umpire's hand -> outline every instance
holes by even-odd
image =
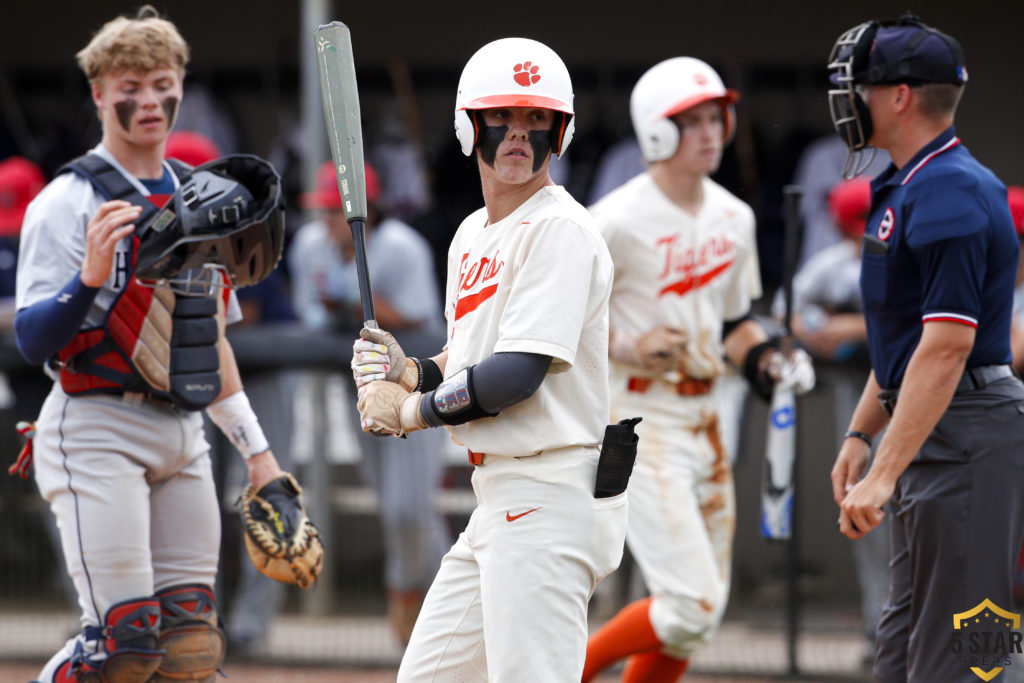
[[[843,444],[831,473],[834,500],[840,508],[839,523],[839,531],[851,539],[859,539],[879,525],[885,516],[882,508],[891,497],[895,487],[895,482],[885,482],[871,472],[861,481],[861,476],[866,468],[870,455],[870,447],[860,439],[848,438]]]

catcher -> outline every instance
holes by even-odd
[[[258,282],[272,271],[280,258],[284,233],[280,180],[270,163],[251,156],[227,157],[196,169],[164,159],[165,144],[179,104],[188,49],[174,25],[146,5],[134,18],[120,17],[105,24],[78,56],[102,125],[102,140],[92,151],[68,164],[28,207],[23,226],[17,281],[15,330],[19,349],[30,363],[41,364],[55,382],[34,427],[35,483],[58,521],[67,569],[78,593],[82,627],[45,665],[38,678],[44,683],[213,681],[226,653],[213,592],[220,545],[220,514],[200,409],[205,411],[245,457],[254,493],[246,494],[247,528],[257,565],[270,576],[305,586],[319,573],[324,551],[301,508],[298,484],[278,466],[244,391],[224,325],[242,317],[233,289]]]

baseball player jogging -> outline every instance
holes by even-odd
[[[270,273],[280,256],[283,221],[279,179],[269,164],[252,156],[231,157],[197,169],[164,160],[164,148],[181,96],[188,47],[173,24],[145,5],[134,18],[120,17],[105,24],[78,55],[102,124],[102,140],[92,151],[67,165],[30,205],[26,213],[17,277],[16,338],[21,353],[56,380],[34,427],[35,482],[57,520],[69,574],[77,590],[83,628],[50,659],[38,677],[44,683],[103,680],[121,683],[180,680],[213,681],[226,653],[213,593],[220,543],[220,514],[200,411],[204,409],[246,459],[251,487],[245,498],[256,510],[246,513],[253,548],[277,541],[289,550],[289,559],[266,557],[262,569],[307,585],[318,572],[323,549],[298,504],[298,484],[280,470],[246,397],[222,326],[240,316],[231,285],[251,284]],[[289,538],[270,530],[264,522],[272,512]],[[209,238],[183,240],[191,231]]]
[[[984,652],[967,647],[956,617],[990,601],[985,617],[1011,606],[1013,572],[1024,532],[1024,386],[1011,370],[1009,336],[1014,283],[1019,249],[1003,183],[970,155],[953,129],[954,114],[967,79],[963,50],[955,39],[907,15],[895,21],[868,21],[841,34],[828,60],[833,85],[828,97],[834,126],[851,151],[847,169],[856,172],[861,152],[870,145],[888,151],[893,162],[872,181],[872,203],[863,240],[861,284],[872,368],[831,474],[841,533],[855,540],[874,530],[891,511],[890,592],[878,624],[874,666],[876,681],[975,681],[983,670],[994,677],[1010,659],[1003,639],[983,639],[1005,645]],[[871,440],[888,424],[866,475]]]
[[[616,660],[629,656],[622,681],[674,681],[684,674],[691,652],[714,635],[728,598],[735,517],[731,467],[720,438],[715,381],[726,357],[742,370],[756,392],[768,398],[776,381],[788,382],[800,394],[813,388],[814,374],[808,355],[800,349],[784,358],[778,344],[749,313],[751,301],[761,295],[752,209],[709,178],[734,130],[736,92],[725,88],[718,74],[702,60],[678,56],[655,65],[638,80],[630,99],[632,122],[649,168],[599,201],[591,210],[614,258],[615,278],[610,307],[610,385],[612,421],[631,414],[643,415],[636,466],[628,491],[630,508],[627,539],[651,596],[626,606],[589,640],[584,682]]]
[[[555,51],[531,39],[509,38],[486,44],[469,59],[460,78],[455,108],[456,134],[464,153],[477,158],[485,205],[462,222],[449,249],[446,295],[447,346],[430,359],[408,359],[388,332],[365,329],[354,347],[353,366],[364,430],[397,435],[443,425],[469,452],[478,507],[444,560],[422,606],[398,674],[398,681],[510,681],[563,683],[581,678],[587,635],[587,603],[599,580],[619,565],[627,521],[624,480],[617,495],[595,497],[599,449],[608,414],[607,353],[612,264],[606,247],[586,210],[549,179],[550,154],[563,155],[574,131],[573,93],[568,71]]]

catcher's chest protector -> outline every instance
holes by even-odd
[[[58,353],[61,387],[69,394],[141,392],[165,399],[185,410],[200,410],[210,404],[220,393],[218,343],[228,289],[224,298],[183,296],[161,287],[149,287],[138,283],[133,276],[138,241],[134,238],[126,284],[108,311],[102,326],[81,331]],[[123,199],[144,208],[137,224],[142,225],[158,209],[102,158],[90,154],[75,160],[65,167],[89,179],[105,197]],[[180,177],[187,168],[176,163],[171,165]]]

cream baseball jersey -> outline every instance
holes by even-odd
[[[723,370],[722,322],[744,316],[761,293],[759,269],[754,231],[755,221],[750,207],[710,179],[703,179],[704,201],[697,215],[691,215],[672,202],[655,183],[649,173],[642,173],[599,201],[590,210],[613,255],[615,269],[614,292],[610,308],[610,329],[639,335],[661,324],[681,328],[688,333],[687,355],[682,370],[693,378],[713,378]],[[630,368],[633,375],[639,368]]]
[[[86,253],[86,227],[104,200],[88,180],[69,171],[57,177],[42,190],[27,209],[21,236],[16,294],[16,305],[19,310],[56,295],[80,269]],[[83,324],[82,329],[102,325],[108,309],[127,282],[131,251],[132,237],[127,237],[116,246],[111,274],[98,293]],[[150,194],[145,187],[121,166],[103,146],[99,145],[91,150],[119,170],[142,196]],[[241,312],[235,294],[231,292],[227,313],[229,323],[241,320]],[[172,172],[176,188],[180,184]]]
[[[608,355],[608,303],[611,292],[613,266],[608,250],[589,213],[560,186],[545,186],[502,221],[488,225],[486,209],[479,209],[462,222],[449,249],[445,312],[448,331],[446,377],[499,352],[526,352],[552,356],[552,366],[538,390],[529,398],[505,410],[496,417],[480,419],[449,428],[454,440],[474,451],[499,455],[520,456],[572,445],[599,445],[608,419],[607,359]]]

